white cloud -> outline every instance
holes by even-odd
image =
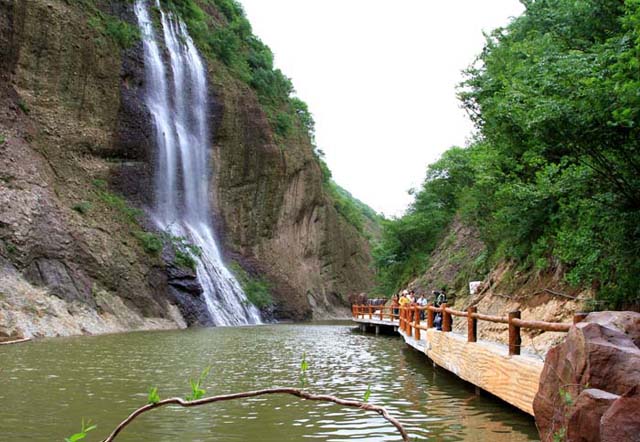
[[[520,14],[524,8],[517,0],[458,0],[454,1],[404,0],[387,1],[371,0],[241,0],[255,33],[275,52],[275,64],[292,78],[299,96],[308,103],[317,124],[317,141],[337,182],[376,210],[389,215],[400,215],[412,200],[406,191],[421,184],[428,164],[436,160],[442,152],[452,145],[464,145],[473,128],[455,96],[455,87],[462,79],[461,70],[467,67],[482,49],[484,42],[483,32],[507,24],[510,17]]]

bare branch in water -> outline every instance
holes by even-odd
[[[183,407],[195,407],[217,402],[258,396],[272,394],[289,394],[306,400],[330,402],[347,407],[359,408],[363,410],[376,412],[386,420],[395,426],[398,431],[401,435],[404,442],[409,442],[410,440],[408,435],[402,424],[395,418],[391,416],[385,408],[364,402],[352,400],[346,400],[328,395],[317,395],[293,388],[274,388],[260,390],[208,397],[192,401],[186,401],[180,398],[170,398],[138,408],[116,427],[113,431],[103,442],[112,442],[121,431],[140,415],[151,410],[168,405],[177,405]]]

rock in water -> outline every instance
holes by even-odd
[[[540,387],[534,402],[534,412],[542,441],[553,440],[554,435],[565,434],[568,441],[640,441],[640,407],[631,405],[640,403],[640,398],[637,392],[640,387],[640,349],[637,344],[640,333],[640,314],[631,312],[603,312],[590,314],[585,321],[571,328],[565,341],[549,351],[540,380]]]

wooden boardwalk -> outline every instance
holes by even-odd
[[[406,344],[425,354],[432,362],[479,388],[488,392],[523,411],[533,416],[533,401],[538,389],[543,362],[539,356],[530,354],[520,354],[520,327],[554,331],[567,331],[572,324],[532,322],[521,321],[516,311],[505,318],[477,314],[474,309],[466,313],[448,309],[446,305],[442,307],[410,307],[394,310],[385,306],[353,306],[353,320],[361,325],[362,329],[370,329],[379,332],[382,327],[396,331],[401,335]],[[510,344],[506,345],[477,339],[477,319],[510,324]],[[451,314],[457,316],[466,316],[469,325],[467,336],[451,331]],[[433,326],[435,312],[443,315],[443,331],[436,330]],[[425,320],[421,320],[421,312],[424,312]],[[578,322],[582,316],[573,321]]]

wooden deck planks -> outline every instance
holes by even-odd
[[[533,401],[538,389],[539,381],[543,366],[543,360],[533,355],[520,355],[508,356],[508,346],[480,340],[474,343],[467,342],[466,336],[450,332],[445,333],[434,329],[421,330],[421,339],[417,340],[413,337],[400,332],[407,344],[426,354],[431,360],[441,367],[455,374],[462,379],[475,385],[527,413],[533,416]],[[376,325],[397,326],[397,322],[382,321],[374,319],[356,319],[355,322]]]

